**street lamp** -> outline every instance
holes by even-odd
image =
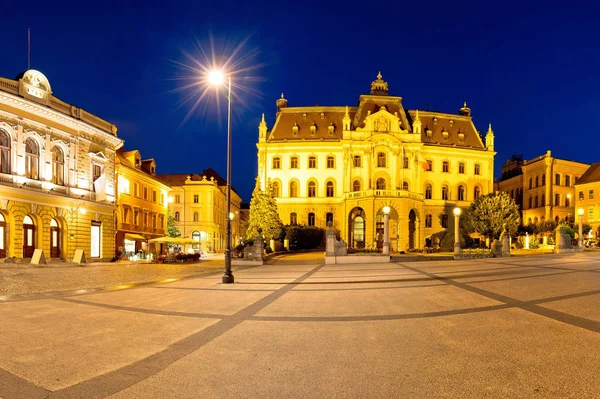
[[[461,213],[461,209],[457,207],[453,209],[453,211],[455,218],[455,233],[454,254],[456,255],[460,255],[461,250],[459,236],[459,220]]]
[[[227,151],[227,191],[226,189],[227,207],[226,214],[231,215],[231,105],[232,101],[231,90],[231,76],[227,75],[228,85],[228,128]],[[227,217],[226,234],[225,265],[224,273],[222,277],[222,284],[229,284],[234,282],[234,277],[231,270],[231,218]],[[208,81],[215,86],[221,86],[225,81],[225,74],[220,70],[211,70],[208,75]]]
[[[583,248],[582,233],[582,223],[584,211],[583,207],[578,209],[579,219],[579,227],[578,246],[579,248]]]
[[[389,232],[389,215],[391,210],[390,206],[385,206],[384,208],[383,206],[384,220],[384,240],[383,244],[382,253],[384,255],[388,255],[388,257],[390,253]]]

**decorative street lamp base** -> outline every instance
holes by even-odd
[[[226,275],[228,274],[224,274],[222,277],[222,283],[225,284],[229,284],[234,283],[234,277],[232,274]]]

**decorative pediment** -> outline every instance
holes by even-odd
[[[92,159],[103,163],[107,161],[109,159],[102,153],[104,152],[100,151],[96,153],[90,152],[88,154],[90,157]]]
[[[401,133],[405,132],[401,128],[402,123],[399,117],[388,112],[384,105],[382,106],[379,111],[369,115],[364,119],[365,127],[361,130],[366,131],[370,131],[374,133],[387,133],[391,134],[396,133]]]

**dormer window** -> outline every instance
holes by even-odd
[[[330,136],[333,136],[334,134],[335,128],[333,124],[334,123],[330,123],[330,125],[328,127],[328,132]]]
[[[324,119],[325,115],[324,112],[321,112],[321,119]]]
[[[307,116],[307,114],[305,113],[303,113],[303,120],[306,120]]]
[[[314,136],[316,133],[316,129],[317,127],[315,123],[313,123],[310,127],[310,132],[311,136]]]
[[[431,139],[432,137],[432,130],[428,129],[426,131],[426,135],[427,139]]]
[[[298,134],[298,130],[299,128],[297,123],[296,122],[292,128],[293,134],[295,136],[299,135]]]
[[[437,125],[438,120],[435,116],[433,120],[434,125]]]
[[[442,131],[442,137],[445,143],[446,142],[448,141],[449,133],[450,132],[447,132],[444,128]]]
[[[135,165],[136,167],[140,167],[141,166],[141,162],[139,158],[136,158],[135,161]]]
[[[458,139],[459,143],[464,144],[464,135],[465,137],[464,133],[460,132],[458,134]]]

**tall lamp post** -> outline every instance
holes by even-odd
[[[578,246],[579,248],[583,248],[582,231],[582,223],[584,211],[583,207],[578,209],[579,221],[579,229],[578,242]]]
[[[384,218],[384,240],[383,244],[382,253],[384,255],[390,255],[389,229],[389,216],[391,209],[388,205],[383,208]]]
[[[234,283],[234,277],[231,270],[231,220],[230,216],[231,212],[231,105],[232,101],[231,90],[231,76],[227,75],[228,85],[228,128],[227,151],[227,188],[226,192],[227,204],[226,213],[227,217],[226,234],[225,265],[224,273],[222,277],[222,283],[227,284]],[[225,80],[225,76],[223,72],[219,70],[213,70],[209,72],[208,79],[210,83],[217,86],[223,84]]]
[[[460,255],[461,249],[459,235],[459,220],[461,213],[461,209],[457,207],[453,209],[453,211],[455,218],[455,236],[454,251],[454,255]]]

